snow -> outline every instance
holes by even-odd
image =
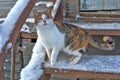
[[[106,29],[110,30],[114,30],[112,29],[117,30],[119,30],[120,28],[120,23],[81,23],[75,22],[77,23],[71,23],[69,24],[73,24],[82,28],[87,29],[97,29],[95,30],[103,29],[106,30],[104,29],[108,30]],[[34,18],[30,18],[26,19],[26,22],[33,23],[34,23]],[[76,18],[80,16],[81,15],[77,15]]]
[[[26,22],[33,23],[34,23],[34,18],[28,18],[27,17]]]
[[[30,28],[27,24],[24,24],[22,27],[21,32],[31,33]]]
[[[99,29],[97,30],[102,29],[107,29],[110,30],[108,29],[112,30],[114,29],[115,30],[119,30],[120,28],[120,23],[71,23],[74,25],[81,27],[85,29]]]
[[[55,66],[54,66],[51,68],[65,69],[79,70],[86,71],[101,72],[117,73],[120,73],[120,67],[119,69],[120,65],[120,55],[105,55],[107,56],[103,55],[83,55],[81,60],[80,60],[78,64],[72,65],[69,64],[68,58],[65,54],[63,57],[63,54],[61,58],[60,55],[58,61]],[[49,68],[51,67],[48,61],[45,65],[45,67],[49,67]]]
[[[5,20],[5,18],[0,18],[0,22]]]
[[[12,46],[12,42],[9,42],[7,45],[7,49],[10,49]]]
[[[25,68],[22,69],[20,77],[20,80],[37,80],[41,77],[39,76],[42,76],[43,72],[42,67],[43,62],[44,64],[45,56],[45,50],[42,46],[40,42],[40,39],[38,38],[36,43],[33,49],[33,51],[31,59]]]
[[[6,18],[4,21],[4,23],[0,24],[0,52],[1,52],[4,45],[9,38],[9,36],[12,31],[14,27],[16,22],[24,9],[28,3],[30,1],[28,0],[18,0],[12,9],[11,9]]]
[[[47,8],[48,7],[53,6],[53,2],[44,1],[40,1],[36,3],[35,6],[37,6],[45,4]]]
[[[76,14],[76,20],[78,20],[78,18],[82,17],[78,14]]]
[[[26,22],[33,23],[34,23],[34,18],[28,18],[27,17]],[[4,18],[0,18],[0,21],[4,21],[6,19]]]

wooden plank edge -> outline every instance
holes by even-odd
[[[44,68],[44,74],[60,74],[68,76],[74,76],[84,78],[88,77],[86,78],[94,78],[107,79],[120,79],[120,73],[114,73],[100,72],[87,71],[73,70],[65,69],[51,68]]]
[[[37,37],[37,33],[35,32],[29,33],[21,32],[20,35],[21,38],[24,39],[36,39]]]
[[[91,29],[87,29],[87,31],[88,31],[90,35],[107,35],[120,36],[120,30],[103,30],[99,29],[101,30]],[[20,35],[21,38],[24,39],[36,39],[37,37],[37,33],[36,32],[30,33],[21,32]]]
[[[120,30],[100,30],[102,29],[98,30],[90,29],[92,30],[86,30],[88,31],[90,35],[111,35],[120,36]]]

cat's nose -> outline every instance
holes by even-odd
[[[46,20],[43,20],[43,24],[46,25]]]

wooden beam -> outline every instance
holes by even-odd
[[[15,61],[17,50],[17,41],[14,46],[13,44],[13,47],[11,53],[11,78],[10,76],[11,80],[15,80],[15,63],[16,59]]]
[[[104,13],[100,12],[102,13],[98,12],[80,12],[80,14],[79,12],[80,16],[85,17],[102,17],[115,18],[120,18],[120,15],[117,11],[116,14],[109,13],[107,12],[102,12]]]
[[[120,36],[120,30],[103,30],[99,29],[101,30],[93,29],[88,29],[90,30],[86,30],[88,31],[90,35],[109,35]],[[30,33],[21,32],[20,35],[21,38],[24,39],[36,39],[37,37],[37,33],[36,32]]]
[[[37,33],[35,32],[29,33],[21,32],[20,35],[21,38],[24,39],[36,39],[37,37]]]
[[[1,62],[0,68],[1,66],[0,73],[0,77],[1,79],[0,80],[4,80],[4,73],[3,70],[4,72],[3,67],[4,63],[7,56],[10,50],[10,48],[7,52],[6,50],[7,44],[10,42],[12,42],[13,46],[16,41],[18,34],[19,36],[19,30],[20,32],[21,28],[29,14],[33,7],[36,1],[37,0],[30,0],[26,7],[23,11],[15,25],[15,27],[12,34],[11,35],[9,39],[6,43],[2,50],[2,54],[0,54],[0,64]]]
[[[68,76],[74,76],[84,78],[88,77],[86,78],[93,78],[106,79],[120,79],[120,72],[119,74],[115,73],[99,72],[87,71],[73,70],[64,69],[52,68],[45,68],[44,71],[45,74],[60,74]]]
[[[120,30],[98,30],[94,29],[96,30],[92,29],[90,30],[86,30],[88,31],[90,35],[109,35],[120,36]]]

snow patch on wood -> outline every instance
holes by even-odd
[[[6,18],[4,21],[4,23],[0,24],[0,52],[1,52],[3,47],[8,39],[9,39],[10,34],[11,34],[16,22],[17,22],[17,21],[24,9],[27,5],[29,1],[30,0],[18,0],[12,9],[11,9]]]
[[[56,15],[61,2],[61,0],[57,0],[55,3],[51,14],[52,14],[53,19],[54,19]]]
[[[43,1],[39,1],[41,2],[38,2],[34,5],[37,6],[41,6],[45,5],[47,7],[53,6],[53,2]]]
[[[25,68],[22,69],[20,77],[20,80],[39,80],[40,76],[41,77],[43,73],[42,65],[44,62],[46,53],[45,50],[41,44],[40,39],[38,38],[36,43],[33,49],[32,57],[31,58],[28,64]]]
[[[120,56],[118,55],[105,55],[107,56],[103,55],[86,55],[82,56],[82,58],[79,62],[78,64],[72,65],[69,64],[68,58],[65,54],[63,57],[63,54],[60,58],[60,55],[58,61],[54,67],[52,67],[53,68],[64,69],[80,70],[85,71],[101,72],[105,72],[116,73],[120,73],[120,67],[119,69],[120,65]],[[45,65],[45,67],[47,67],[51,68],[49,63],[48,61]]]

